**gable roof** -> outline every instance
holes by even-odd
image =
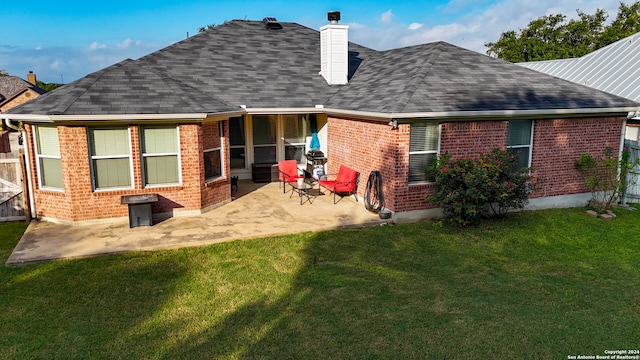
[[[37,86],[30,83],[16,76],[6,75],[8,76],[0,76],[0,105],[18,95],[24,91],[30,89],[41,95],[47,92],[46,91]]]
[[[384,51],[377,51],[349,42],[349,84],[340,86],[329,86],[320,74],[320,32],[294,23],[281,22],[282,30],[268,30],[262,22],[235,20],[179,42],[137,60],[127,60],[94,73],[11,110],[12,118],[35,119],[34,114],[51,121],[54,117],[79,120],[83,114],[105,117],[141,114],[204,117],[218,114],[311,111],[348,114],[353,113],[374,118],[531,116],[543,114],[614,113],[625,114],[640,107],[637,103],[543,74],[471,51],[441,42]]]
[[[640,103],[640,34],[639,32],[579,58],[519,63],[518,65],[580,84],[587,86],[632,100]]]

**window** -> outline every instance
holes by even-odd
[[[306,115],[284,115],[283,118],[284,146],[285,152],[285,160],[295,159],[299,165],[306,165],[306,159],[304,156],[305,152],[306,138],[311,135],[310,130],[310,123]]]
[[[533,130],[533,120],[509,120],[507,149],[513,154],[516,159],[516,163],[514,164],[513,171],[519,171],[523,168],[530,167],[531,155],[531,146]]]
[[[221,140],[223,136],[222,122],[215,124],[208,124],[204,126],[205,148],[203,153],[205,173],[205,182],[223,176],[222,169]]]
[[[89,136],[89,148],[91,160],[91,170],[93,185],[94,189],[124,188],[131,187],[132,182],[131,175],[131,159],[130,140],[128,127],[112,128],[91,128],[88,130]]]
[[[64,188],[61,166],[59,142],[58,135],[58,131],[56,126],[35,126],[36,146],[36,162],[40,188],[60,189]]]
[[[437,157],[439,145],[439,125],[436,123],[412,123],[410,129],[409,173],[409,183],[432,182],[436,180],[427,178],[426,171],[427,167],[431,166]]]
[[[254,159],[254,163],[267,163],[272,164],[276,163],[276,145],[277,116],[273,115],[258,115],[253,117],[253,137]]]
[[[229,119],[229,126],[230,158],[230,165],[231,169],[242,169],[246,168],[245,156],[246,152],[245,143],[246,140],[245,135],[245,122],[243,117],[235,117]]]
[[[180,184],[179,159],[179,149],[178,130],[176,126],[146,126],[141,128],[141,142],[143,165],[143,176],[145,186],[152,185]]]

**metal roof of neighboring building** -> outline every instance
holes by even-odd
[[[637,33],[579,58],[519,63],[518,65],[580,84],[587,86],[632,100],[640,103],[640,33]]]
[[[320,32],[294,23],[281,22],[281,30],[268,29],[262,22],[237,20],[226,23],[136,60],[127,60],[94,73],[11,110],[11,114],[51,116],[150,114],[222,113],[250,109],[308,109],[320,104],[332,111],[351,111],[393,117],[440,116],[463,117],[500,112],[504,115],[520,113],[535,114],[560,112],[564,114],[589,110],[601,113],[615,110],[619,113],[630,108],[638,109],[640,104],[481,54],[442,42],[432,43],[380,52],[349,42],[349,84],[330,86],[320,74]]]

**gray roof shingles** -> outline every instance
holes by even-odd
[[[320,104],[330,108],[385,113],[416,113],[466,111],[610,108],[639,106],[634,102],[575,84],[442,42],[431,43],[379,52],[353,43],[349,43],[350,83],[343,86],[329,86],[320,74],[320,37],[318,31],[293,23],[282,22],[282,30],[268,30],[262,22],[236,20],[181,41],[137,60],[126,60],[94,73],[11,110],[14,114],[58,114],[73,115],[215,113],[237,110],[241,104],[251,108],[292,108],[313,107]]]
[[[30,83],[16,76],[5,75],[7,76],[0,76],[0,103],[3,101],[12,97],[25,89],[31,89],[40,94],[44,94],[46,91],[37,86]]]

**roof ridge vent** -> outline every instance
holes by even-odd
[[[267,29],[272,30],[279,30],[283,28],[276,18],[272,17],[266,17],[262,20],[265,25]]]

